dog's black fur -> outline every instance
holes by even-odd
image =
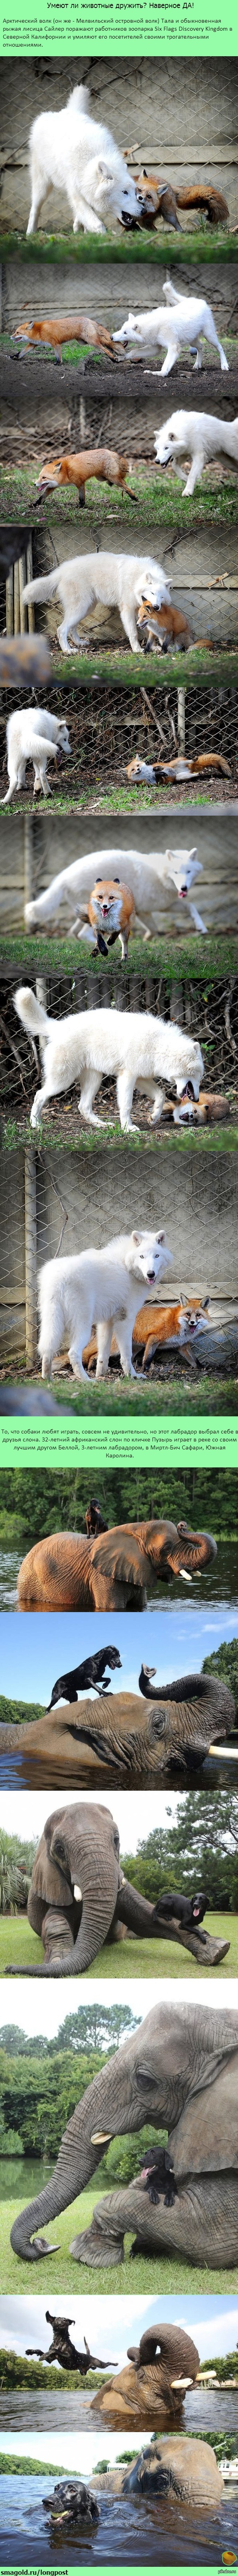
[[[80,1664],[70,1672],[58,1678],[53,1688],[48,1713],[63,1696],[71,1706],[76,1702],[78,1692],[94,1687],[98,1695],[104,1695],[106,1690],[110,1689],[110,1676],[105,1674],[105,1669],[108,1662],[111,1670],[121,1667],[121,1659],[118,1651],[115,1646],[110,1646],[93,1653]]]

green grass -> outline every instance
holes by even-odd
[[[114,951],[113,969],[110,951],[106,958],[89,950],[83,940],[67,939],[66,935],[50,938],[38,931],[34,938],[24,930],[16,935],[0,939],[0,968],[4,971],[4,963],[22,971],[24,967],[34,973],[43,967],[52,975],[63,970],[68,974],[71,982],[78,969],[97,978],[114,976],[115,968],[120,972],[123,993],[133,973],[167,978],[168,996],[176,965],[176,980],[191,980],[195,986],[197,982],[203,986],[203,999],[207,998],[208,987],[225,976],[238,974],[238,940],[224,934],[222,938],[211,938],[207,935],[205,952],[199,936],[195,931],[192,937],[189,927],[186,941],[179,944],[172,937],[170,946],[166,938],[151,939],[146,946],[140,936],[130,939],[127,961],[122,970],[119,943]]]
[[[22,265],[42,262],[57,265],[71,258],[82,267],[106,266],[112,262],[127,268],[132,263],[147,267],[152,262],[159,266],[168,258],[169,269],[194,262],[210,265],[214,261],[235,263],[237,258],[237,238],[223,229],[207,226],[202,222],[198,230],[174,235],[170,228],[141,232],[127,235],[109,233],[104,237],[66,231],[62,235],[40,231],[28,238],[16,230],[4,230],[0,238],[0,260],[5,261],[17,255]]]
[[[138,1388],[132,1382],[112,1379],[98,1384],[95,1408],[98,1417],[134,1417],[138,1410],[143,1417],[155,1415],[167,1419],[168,1413],[174,1418],[194,1416],[199,1418],[216,1414],[228,1416],[238,1415],[238,1386],[233,1377],[201,1373],[185,1383],[181,1372],[181,1378],[148,1382],[144,1377],[138,1380]],[[87,1390],[83,1385],[73,1392],[73,1383],[66,1385],[64,1376],[60,1379],[53,1377],[53,1392],[58,1404],[74,1415],[82,1417],[92,1414],[93,1386]],[[23,1368],[17,1370],[14,1362],[14,1380],[17,1385],[30,1383]],[[9,1364],[9,1381],[12,1382],[12,1360]]]
[[[134,2259],[132,2268],[129,2253],[133,2232],[125,2239],[125,2255],[123,2264],[97,2270],[90,2266],[77,2267],[70,2253],[70,2243],[75,2235],[90,2225],[94,2208],[100,2194],[100,2171],[94,2175],[93,2185],[72,2203],[69,2209],[50,2223],[50,2239],[52,2243],[52,2223],[59,2251],[43,2258],[33,2267],[16,2256],[10,2244],[10,2232],[18,2212],[27,2204],[27,2180],[24,2187],[24,2169],[21,2163],[21,2181],[15,2202],[3,2202],[1,2208],[1,2294],[18,2295],[33,2288],[48,2298],[53,2293],[80,2293],[108,2295],[144,2293],[146,2297],[161,2293],[210,2293],[236,2292],[238,2288],[238,2266],[222,2269],[193,2265],[179,2257],[165,2256],[139,2256]]]
[[[237,525],[237,483],[209,483],[207,476],[197,485],[193,497],[183,500],[181,483],[173,477],[165,477],[159,474],[138,472],[135,461],[131,480],[132,490],[136,494],[141,527],[170,525],[176,532],[193,531],[204,526]],[[35,511],[36,501],[36,483],[44,460],[43,455],[25,468],[0,466],[0,509],[3,516]],[[99,484],[92,478],[86,489],[85,505],[89,526],[92,521],[92,535],[96,524],[103,525],[107,520],[135,525],[135,512],[129,481],[123,496],[120,490]],[[46,495],[45,507],[47,524],[70,522],[80,524],[76,487],[66,486]]]
[[[86,1972],[88,1979],[99,1977],[118,1979],[134,1976],[149,1977],[192,1977],[196,1979],[198,1974],[205,1978],[214,1974],[210,1967],[203,1969],[201,1952],[201,1965],[197,1963],[192,1953],[182,1949],[179,1944],[161,1939],[153,1941],[134,1939],[133,1951],[130,1939],[104,1946]],[[23,1966],[32,1961],[35,1965],[44,1961],[43,1946],[31,1930],[27,1918],[21,1917],[13,1919],[0,1918],[0,1976],[3,1976],[6,1967],[13,1963],[17,1965],[20,1974]],[[232,1915],[209,1915],[206,1922],[206,1930],[218,1939],[230,1939],[230,1952],[217,1968],[219,1977],[238,1974],[238,1919]]]
[[[229,650],[224,646],[219,650],[207,651],[206,647],[198,650],[193,645],[186,652],[159,654],[151,650],[149,654],[124,651],[117,646],[112,653],[111,647],[92,651],[89,644],[88,651],[69,653],[66,658],[54,649],[51,656],[52,680],[56,688],[76,686],[92,686],[95,681],[112,687],[141,688],[156,686],[162,688],[193,686],[196,690],[209,683],[214,687],[238,687],[238,644]],[[17,802],[19,812],[19,794]]]
[[[112,1152],[116,1148],[122,1155],[129,1151],[132,1157],[145,1151],[154,1155],[157,1148],[159,1156],[166,1151],[182,1155],[190,1153],[201,1155],[209,1153],[220,1154],[237,1152],[238,1140],[238,1126],[231,1123],[208,1128],[182,1129],[167,1128],[155,1129],[147,1126],[145,1130],[131,1135],[122,1130],[115,1119],[113,1126],[105,1121],[102,1131],[88,1128],[82,1130],[77,1126],[74,1133],[70,1135],[67,1122],[67,1134],[62,1135],[62,1125],[58,1136],[55,1122],[51,1128],[49,1117],[46,1123],[40,1122],[37,1131],[37,1141],[39,1153],[47,1147],[61,1154],[65,1144],[69,1153],[79,1155],[80,1151],[91,1155],[103,1156],[105,1149]],[[2,1144],[5,1151],[14,1150],[20,1142],[22,1147],[32,1144],[32,1130],[30,1116],[19,1124],[18,1120],[7,1120],[3,1132]]]

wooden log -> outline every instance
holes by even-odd
[[[36,1168],[35,1155],[33,1147],[27,1147],[25,1154],[25,1301],[26,1323],[26,1367],[30,1371],[35,1368],[37,1359],[37,1255],[36,1232]]]
[[[26,572],[26,555],[22,554],[19,558],[19,594],[20,616],[20,631],[22,635],[28,632],[28,612],[27,605],[23,600],[23,590],[25,586],[27,577]]]
[[[11,636],[12,638],[14,631],[14,595],[13,572],[13,566],[12,564],[6,582],[6,631],[7,637]]]
[[[33,541],[30,536],[26,556],[26,572],[27,584],[33,577],[32,543]],[[29,633],[33,633],[35,629],[35,618],[34,605],[32,601],[28,601],[28,627]]]

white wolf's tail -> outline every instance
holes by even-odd
[[[32,599],[47,601],[56,590],[57,592],[59,567],[55,567],[51,574],[37,578],[25,585],[22,596],[25,603]]]
[[[67,888],[68,870],[63,871],[54,879],[49,887],[39,896],[24,906],[24,917],[28,928],[33,927],[34,923],[42,920],[46,921],[52,917],[56,904],[58,913],[64,893]]]
[[[31,988],[20,987],[14,995],[14,1006],[19,1017],[27,1031],[31,1034],[32,1030],[41,1035],[42,1030],[51,1030],[51,1024],[46,1011],[36,997]]]

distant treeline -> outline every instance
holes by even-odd
[[[110,1526],[129,1520],[170,1517],[175,1521],[185,1517],[192,1526],[208,1527],[215,1537],[226,1536],[231,1539],[237,1534],[238,1520],[237,1476],[235,1472],[209,1471],[192,1468],[160,1470],[153,1466],[152,1470],[104,1471],[97,1473],[97,1495],[103,1516]],[[2,1472],[0,1476],[0,1536],[18,1544],[30,1544],[60,1527],[83,1531],[92,1478],[90,1472],[43,1469],[36,1473],[27,1468],[22,1470],[15,1466]]]

